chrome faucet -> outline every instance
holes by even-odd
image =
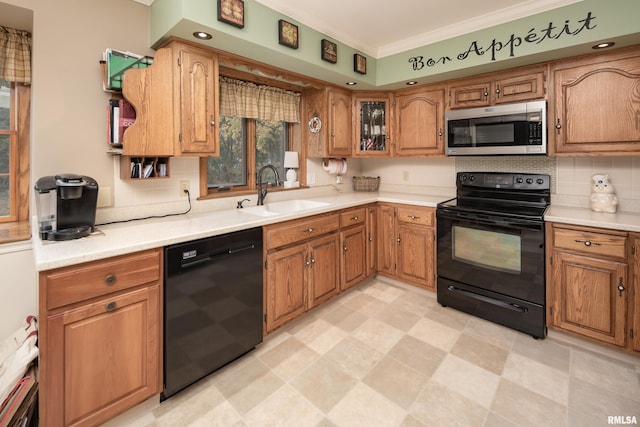
[[[275,178],[275,185],[279,187],[280,183],[279,174],[276,168],[273,165],[269,164],[264,166],[259,170],[257,178],[258,180],[257,184],[258,190],[258,194],[257,205],[263,205],[265,197],[266,197],[267,193],[268,182],[265,183],[265,189],[262,188],[262,176],[265,169],[270,169],[274,172]]]

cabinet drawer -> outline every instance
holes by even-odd
[[[366,208],[362,208],[345,210],[340,213],[340,226],[342,228],[364,223],[366,218]]]
[[[593,231],[559,228],[554,228],[553,239],[555,249],[562,249],[601,256],[614,257],[622,259],[626,259],[626,234],[612,234]]]
[[[157,249],[68,267],[41,273],[41,282],[46,294],[46,302],[47,310],[73,303],[159,280],[161,276],[161,249]]]
[[[401,206],[397,208],[397,221],[403,223],[414,224],[426,226],[430,227],[434,225],[434,210],[431,208],[426,208]]]
[[[339,216],[337,213],[319,217],[315,217],[310,219],[294,220],[274,227],[266,228],[265,233],[267,250],[269,250],[313,238],[323,234],[338,230],[339,226]]]

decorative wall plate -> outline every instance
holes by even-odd
[[[317,117],[313,117],[309,122],[309,128],[312,133],[318,133],[321,129],[322,125],[321,120]]]

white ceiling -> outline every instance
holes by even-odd
[[[379,58],[430,44],[439,41],[577,2],[583,0],[319,0],[256,0],[256,1],[328,36],[375,58]]]

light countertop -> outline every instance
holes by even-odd
[[[446,196],[434,196],[419,194],[375,192],[349,192],[323,197],[304,198],[329,203],[324,206],[288,214],[266,217],[248,214],[237,209],[218,210],[205,213],[191,213],[179,216],[99,226],[97,232],[87,237],[75,240],[56,242],[43,242],[35,236],[33,240],[33,248],[36,270],[42,271],[164,246],[284,221],[380,201],[434,207],[440,202],[451,198]],[[38,236],[36,227],[33,235]]]
[[[191,213],[179,216],[99,226],[97,232],[88,237],[69,241],[57,242],[43,242],[37,238],[33,238],[33,250],[37,272],[164,246],[308,216],[380,201],[431,207],[436,207],[438,203],[450,198],[449,196],[386,192],[347,192],[330,196],[306,198],[305,199],[326,202],[327,205],[296,212],[267,217],[254,215],[235,209],[218,210],[202,213]],[[559,206],[551,205],[544,216],[546,221],[630,231],[640,232],[640,213],[597,213],[585,208]],[[37,228],[33,235],[37,236]]]

